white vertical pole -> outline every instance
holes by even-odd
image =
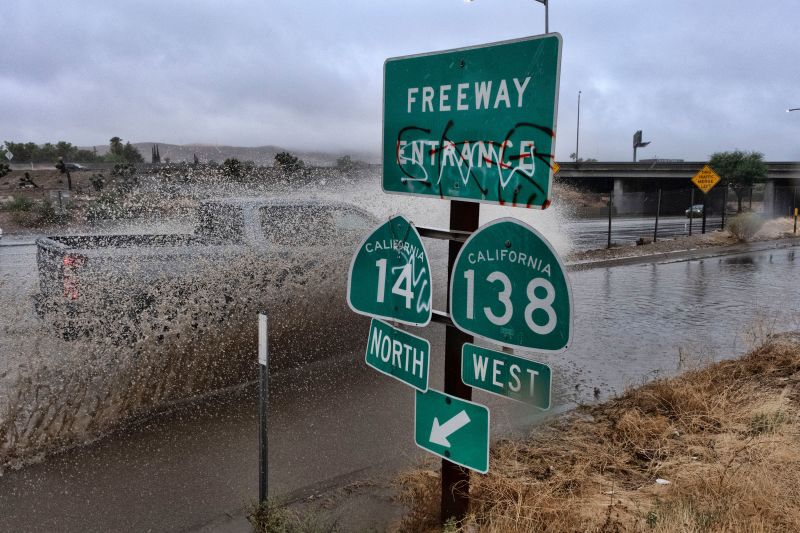
[[[267,501],[268,495],[268,437],[267,433],[268,425],[268,341],[268,322],[266,314],[258,314],[258,351],[259,373],[259,446],[260,450],[259,459],[259,502]]]

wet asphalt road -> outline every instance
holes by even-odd
[[[587,219],[568,222],[565,229],[577,251],[607,247],[608,239],[608,219]],[[655,222],[654,217],[635,217],[631,218],[612,218],[611,237],[612,243],[621,244],[632,244],[642,237],[649,239],[654,238]],[[657,238],[664,239],[676,236],[688,235],[689,229],[689,219],[685,217],[674,216],[659,218]],[[706,224],[706,231],[710,232],[721,228],[721,217],[708,217]],[[702,220],[697,218],[692,220],[692,235],[701,234]]]

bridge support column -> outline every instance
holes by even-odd
[[[766,181],[764,190],[762,211],[765,218],[773,218],[775,215],[775,204],[776,200],[775,191],[775,186],[773,181]]]
[[[613,183],[613,204],[618,214],[622,212],[625,207],[625,203],[623,185],[623,180],[619,178],[614,178]]]

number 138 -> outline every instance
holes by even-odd
[[[524,310],[524,319],[530,330],[539,335],[545,335],[551,333],[557,325],[557,317],[552,305],[555,298],[555,291],[551,282],[544,278],[534,278],[527,285],[526,292],[528,303]],[[513,304],[511,300],[512,288],[511,281],[505,273],[497,271],[493,271],[486,277],[486,281],[492,284],[498,282],[503,286],[497,296],[498,301],[503,305],[503,313],[498,315],[488,306],[483,307],[483,312],[488,320],[496,326],[504,326],[510,322],[514,313]],[[473,321],[475,317],[474,301],[475,281],[475,271],[471,269],[464,272],[464,277],[467,283],[466,306],[466,318]],[[547,322],[541,325],[536,323],[532,317],[537,308],[543,310],[547,316]],[[545,298],[538,298],[535,293],[536,289],[542,287],[546,293]]]

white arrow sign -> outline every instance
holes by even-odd
[[[463,410],[443,424],[439,424],[438,418],[434,418],[431,431],[429,442],[450,448],[450,443],[446,438],[470,422],[470,419],[465,410]]]

